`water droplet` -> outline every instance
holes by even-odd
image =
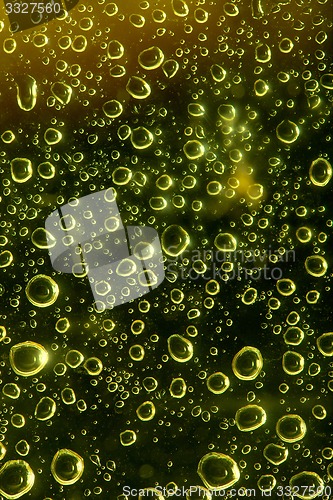
[[[187,387],[184,379],[180,377],[176,378],[174,378],[171,383],[169,389],[171,396],[175,398],[181,398],[185,396]]]
[[[123,446],[129,446],[133,445],[136,441],[137,437],[135,432],[132,430],[127,430],[121,433],[120,434],[120,441]]]
[[[295,491],[294,495],[298,498],[305,500],[310,500],[322,495],[321,491],[324,491],[324,483],[320,476],[317,473],[308,471],[303,471],[291,477],[289,484],[293,492]]]
[[[69,449],[60,449],[55,455],[52,461],[51,466],[51,472],[54,478],[59,484],[64,485],[69,485],[73,484],[78,481],[81,477],[83,473],[84,469],[84,460],[80,455],[73,451]]]
[[[10,357],[9,357],[12,368],[17,375],[26,376],[31,376],[35,375],[41,371],[47,363],[48,359],[48,354],[45,348],[41,345],[31,341],[27,341],[14,345],[10,350]]]
[[[306,425],[303,419],[299,415],[293,414],[289,414],[284,416],[279,419],[276,425],[276,432],[278,436],[281,440],[289,443],[293,443],[302,440],[306,433]]]
[[[188,15],[189,13],[189,9],[187,3],[184,1],[186,0],[172,0],[172,8],[175,15],[179,17],[184,17]]]
[[[19,77],[16,77],[17,95],[17,101],[20,108],[25,111],[30,111],[35,107],[37,99],[37,82],[32,76],[28,75],[23,75]]]
[[[44,421],[49,419],[52,418],[55,413],[56,409],[56,404],[54,400],[52,398],[48,397],[44,397],[40,399],[41,400],[37,403],[34,414],[37,420]]]
[[[205,149],[201,142],[197,140],[189,140],[191,141],[187,141],[183,148],[183,150],[187,158],[191,160],[195,160],[198,159],[204,155]]]
[[[9,460],[0,468],[0,494],[4,496],[7,499],[15,499],[19,498],[30,491],[34,484],[35,476],[29,464],[22,460]]]
[[[45,142],[49,145],[53,145],[57,144],[61,141],[62,137],[62,133],[56,129],[54,128],[49,128],[45,131],[44,136],[44,138]]]
[[[270,47],[266,44],[260,43],[262,44],[257,45],[255,51],[255,57],[258,62],[262,63],[266,63],[270,61],[271,57],[271,51]]]
[[[247,405],[237,410],[235,417],[236,424],[239,430],[245,432],[252,431],[262,426],[266,421],[266,413],[263,408],[257,405]]]
[[[284,371],[289,375],[296,375],[302,372],[304,368],[304,357],[300,354],[296,352],[292,351],[288,351],[283,354],[282,365]]]
[[[53,304],[57,300],[59,293],[59,289],[57,284],[51,277],[41,274],[32,278],[28,283],[26,287],[26,295],[28,299],[34,306],[39,307],[47,307]]]
[[[121,115],[123,109],[122,105],[119,101],[115,100],[110,100],[103,105],[102,109],[106,116],[110,118],[115,118]]]
[[[149,130],[142,126],[141,126],[132,130],[131,135],[131,142],[134,147],[139,150],[144,149],[150,147],[154,140],[154,136],[153,135]]]
[[[163,250],[169,255],[175,257],[179,255],[184,252],[188,245],[190,241],[189,235],[181,226],[173,224],[167,227],[162,234],[161,241]]]
[[[240,472],[236,462],[229,456],[221,453],[211,452],[202,457],[199,463],[197,472],[206,487],[212,490],[218,490],[230,488],[232,486],[240,479]]]
[[[156,46],[153,46],[141,52],[138,57],[138,61],[140,65],[143,69],[149,70],[153,70],[157,68],[162,64],[164,60],[164,56],[163,52],[160,48]]]
[[[62,82],[56,82],[51,85],[51,91],[54,97],[63,105],[65,105],[69,103],[71,99],[72,94],[72,90],[71,86],[66,84]]]
[[[33,173],[32,168],[32,164],[30,160],[26,158],[16,158],[11,161],[11,175],[13,180],[18,183],[23,183],[27,181],[31,178]]]
[[[153,419],[155,415],[155,407],[152,401],[145,401],[137,408],[136,413],[139,419],[143,421],[148,421]]]
[[[4,395],[12,399],[18,399],[20,395],[20,389],[17,384],[13,383],[8,383],[3,386],[2,391],[3,395]]]
[[[213,64],[210,69],[211,74],[214,81],[218,82],[222,82],[225,78],[226,76],[226,72],[223,67],[217,64]]]
[[[289,120],[284,120],[277,126],[276,130],[276,134],[278,139],[282,142],[288,144],[290,144],[296,141],[299,135],[299,129],[297,125],[293,122]]]
[[[235,251],[237,247],[237,243],[235,238],[234,237],[234,236],[229,233],[220,233],[215,237],[214,242],[214,244],[217,248],[219,251],[226,252],[231,252]]]
[[[279,293],[284,296],[288,296],[292,295],[295,291],[296,287],[295,283],[291,280],[287,278],[283,279],[281,279],[277,281],[276,286]]]
[[[331,164],[326,159],[322,158],[318,158],[312,162],[310,167],[309,174],[310,179],[312,183],[316,186],[326,186],[331,179],[333,173]]]
[[[267,460],[274,465],[279,465],[287,460],[288,456],[288,449],[283,447],[283,446],[272,443],[269,443],[264,449],[263,454],[266,459]]]
[[[183,363],[188,361],[192,358],[193,354],[193,346],[191,342],[187,339],[178,334],[174,334],[169,337],[167,343],[168,341],[168,350],[170,355],[175,361]]]
[[[178,61],[171,59],[165,61],[162,67],[164,73],[166,77],[170,79],[174,77],[177,72],[179,68],[179,64]]]
[[[328,267],[327,261],[321,256],[317,255],[314,255],[307,257],[305,261],[305,268],[308,273],[312,276],[316,277],[320,277],[325,275],[327,271]]]
[[[317,345],[318,349],[322,355],[326,357],[331,356],[333,356],[333,332],[329,332],[321,335],[317,340]]]
[[[122,57],[124,53],[124,48],[122,44],[117,40],[111,40],[108,44],[107,50],[107,54],[110,59],[118,59]]]
[[[214,394],[221,394],[225,392],[229,387],[230,385],[230,381],[228,376],[221,372],[215,372],[208,377],[206,381],[207,386],[208,390]]]
[[[47,249],[52,248],[56,245],[56,241],[55,239],[51,234],[51,233],[42,227],[39,227],[32,232],[31,239],[32,243],[38,248],[43,249]]]
[[[263,359],[261,353],[256,347],[246,346],[239,351],[234,357],[232,363],[232,369],[237,378],[244,380],[253,380],[258,377],[262,369],[263,365]]]

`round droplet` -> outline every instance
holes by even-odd
[[[73,484],[78,481],[81,477],[83,473],[84,469],[84,460],[80,455],[73,451],[69,449],[60,449],[55,455],[52,461],[51,466],[51,472],[54,478],[59,484],[64,485],[69,485]]]
[[[183,150],[187,158],[191,160],[195,160],[198,159],[204,155],[205,149],[201,142],[197,140],[189,140],[191,141],[187,141],[183,148]]]
[[[65,387],[67,388],[62,389],[61,394],[61,398],[64,404],[69,405],[74,404],[76,401],[76,397],[75,393],[73,389],[69,387]]]
[[[190,103],[187,108],[188,112],[190,115],[195,117],[204,115],[205,111],[204,107],[201,104],[197,103]]]
[[[28,455],[30,450],[30,446],[27,441],[22,439],[23,440],[18,441],[15,446],[15,450],[19,455],[24,456]]]
[[[46,179],[50,179],[54,177],[55,175],[55,168],[53,164],[49,162],[44,162],[40,164],[39,164],[37,168],[38,173],[42,178]]]
[[[299,415],[293,414],[289,414],[284,416],[279,419],[276,425],[276,432],[278,436],[281,440],[289,443],[293,443],[299,441],[305,437],[306,431],[306,425],[303,419]]]
[[[107,50],[107,54],[110,59],[118,59],[122,57],[124,53],[124,48],[122,44],[117,40],[111,40],[108,44]]]
[[[140,77],[132,76],[128,81],[126,88],[127,91],[133,98],[138,99],[144,99],[148,97],[151,93],[151,89],[148,83]]]
[[[297,228],[296,233],[297,239],[302,243],[306,243],[310,241],[312,236],[311,228],[310,230],[307,226],[304,226]]]
[[[6,250],[0,253],[0,268],[4,268],[9,266],[11,265],[13,261],[13,257],[12,253],[8,250]]]
[[[52,398],[48,397],[44,397],[40,399],[41,400],[37,403],[34,414],[37,420],[44,421],[49,419],[53,417],[55,413],[56,409],[56,404],[54,400]]]
[[[154,377],[145,377],[143,381],[143,386],[147,392],[151,392],[155,390],[157,388],[158,384],[158,383]]]
[[[310,500],[318,497],[318,496],[322,497],[324,489],[325,491],[324,483],[321,477],[315,472],[303,471],[291,477],[289,484],[292,490],[294,496],[303,500]]]
[[[131,142],[134,147],[139,150],[148,148],[153,143],[154,137],[152,133],[149,130],[142,126],[141,126],[132,130],[131,137]]]
[[[214,81],[217,82],[221,82],[225,79],[226,75],[226,73],[225,69],[221,66],[217,64],[213,64],[210,69],[210,72]]]
[[[174,77],[177,72],[179,68],[179,64],[178,61],[171,59],[165,61],[162,67],[163,73],[164,73],[166,77],[170,79]]]
[[[164,56],[163,52],[160,48],[156,46],[153,46],[141,52],[138,57],[138,61],[141,67],[147,70],[152,70],[157,68],[162,64],[164,60]]]
[[[163,250],[169,255],[175,257],[181,254],[186,249],[190,242],[189,234],[180,226],[174,224],[167,227],[162,234],[161,241]]]
[[[46,349],[41,345],[35,342],[27,341],[15,345],[11,348],[9,358],[12,369],[16,374],[27,377],[35,375],[43,369],[48,360],[48,354]]]
[[[84,357],[82,353],[80,351],[76,350],[71,350],[67,352],[65,359],[66,364],[72,368],[77,368],[84,361]]]
[[[327,412],[324,406],[322,405],[315,405],[312,409],[312,415],[318,420],[322,420],[326,418],[327,414]]]
[[[280,41],[279,46],[279,48],[282,53],[287,53],[291,52],[294,46],[293,41],[288,38],[284,38]]]
[[[54,128],[49,128],[45,131],[44,136],[44,138],[45,142],[49,145],[53,145],[57,144],[61,141],[62,137],[62,133],[56,129]]]
[[[318,158],[312,162],[309,171],[309,176],[311,181],[314,185],[322,187],[322,186],[326,186],[332,177],[332,167],[330,163],[326,159],[322,158]]]
[[[258,62],[262,63],[266,63],[270,61],[271,57],[271,51],[270,47],[267,44],[263,43],[265,44],[260,44],[256,46],[255,53],[255,57],[257,61]]]
[[[28,283],[26,287],[26,295],[28,299],[34,306],[43,308],[51,305],[57,300],[59,293],[59,288],[57,284],[51,277],[41,274],[32,278]]]
[[[52,248],[56,245],[56,241],[55,239],[51,234],[51,233],[42,227],[39,227],[32,232],[31,239],[32,243],[38,248],[43,249],[48,249]]]
[[[176,378],[174,378],[171,383],[169,389],[171,396],[175,398],[181,398],[185,396],[187,387],[184,379],[180,377]]]
[[[155,415],[155,407],[152,401],[146,401],[139,406],[136,411],[138,418],[143,421],[148,421],[153,419]]]
[[[0,470],[0,494],[2,495],[7,499],[17,499],[29,492],[32,488],[35,480],[35,476],[33,471],[28,463],[22,460],[9,460],[4,464]]]
[[[130,358],[134,361],[138,362],[143,360],[145,355],[145,351],[143,347],[139,344],[135,344],[130,347],[129,352]]]
[[[288,296],[292,295],[295,291],[296,287],[295,283],[291,280],[287,278],[283,279],[281,279],[277,281],[276,286],[279,293],[284,296]]]
[[[229,387],[230,385],[230,381],[228,376],[221,372],[215,372],[208,377],[206,381],[207,386],[208,390],[214,394],[221,394],[225,392]]]
[[[276,134],[278,139],[282,142],[288,144],[290,144],[296,141],[299,135],[299,129],[297,125],[293,122],[289,120],[284,120],[277,126],[276,130]]]
[[[304,357],[300,354],[296,352],[292,351],[288,351],[283,354],[282,363],[283,371],[289,375],[296,375],[302,372],[304,368]]]
[[[169,337],[167,343],[168,341],[168,350],[170,355],[175,361],[183,363],[188,361],[192,358],[193,354],[193,346],[191,342],[187,339],[178,334],[174,334]]]
[[[102,372],[103,368],[103,364],[101,360],[99,358],[95,357],[89,357],[85,362],[83,366],[89,375],[96,376],[100,374]]]
[[[3,395],[4,395],[12,399],[18,399],[20,395],[20,390],[19,386],[15,383],[8,383],[3,386],[2,391]]]
[[[266,474],[268,475],[262,475],[257,482],[260,491],[265,492],[270,496],[271,492],[274,488],[276,485],[276,481],[275,477],[271,474]]]
[[[267,84],[264,80],[260,79],[259,79],[255,81],[254,86],[254,90],[256,95],[260,97],[265,96],[268,91],[269,88]]]
[[[113,171],[112,176],[112,178],[113,182],[117,185],[125,185],[131,180],[132,176],[132,172],[129,168],[125,167],[118,167]],[[120,218],[116,219],[119,220],[119,219]]]
[[[137,437],[135,432],[132,430],[127,430],[121,433],[120,434],[120,441],[123,446],[128,446],[133,445],[136,441]]]
[[[328,357],[333,356],[333,332],[329,332],[321,335],[317,340],[317,345],[318,349],[323,356]]]
[[[239,409],[236,413],[235,417],[235,421],[237,426],[240,431],[247,432],[252,431],[262,426],[266,421],[266,413],[263,408],[257,405],[248,405]]]
[[[286,344],[291,345],[298,345],[303,341],[304,337],[304,333],[299,327],[293,326],[288,328],[284,335],[284,340]]]
[[[306,270],[311,276],[318,277],[324,276],[327,272],[328,266],[327,262],[324,257],[317,255],[313,255],[308,257],[307,257],[305,261],[305,268]]]
[[[214,244],[217,248],[219,251],[226,252],[231,252],[235,251],[237,247],[237,243],[235,238],[234,237],[234,236],[229,233],[220,233],[215,237],[214,242]]]
[[[272,443],[269,443],[264,449],[263,454],[266,459],[267,460],[274,465],[279,465],[287,460],[288,456],[288,449],[276,444]]]
[[[51,91],[54,97],[63,105],[65,105],[69,103],[71,99],[72,93],[72,87],[62,82],[54,82],[51,87]]]
[[[256,378],[259,374],[262,369],[263,365],[263,359],[261,353],[256,347],[246,346],[239,351],[234,357],[232,363],[232,369],[237,378],[244,380],[252,380]]]
[[[18,183],[23,183],[27,181],[31,178],[33,173],[32,168],[32,164],[30,160],[26,158],[16,158],[11,161],[11,175],[13,180]]]
[[[244,304],[249,305],[253,304],[256,300],[257,296],[257,291],[255,288],[249,287],[244,293],[241,300]]]
[[[223,9],[225,14],[231,17],[237,16],[239,14],[239,10],[237,6],[233,3],[230,3],[228,2],[223,5]]]
[[[187,3],[186,4],[185,0],[172,0],[172,8],[175,15],[179,17],[184,17],[188,15],[189,11],[189,9]]]
[[[123,109],[122,105],[119,101],[115,100],[110,100],[105,103],[102,108],[105,115],[109,118],[115,118],[121,115]]]
[[[236,462],[229,456],[221,453],[212,452],[203,456],[199,462],[197,471],[201,479],[206,487],[212,490],[218,490],[230,488],[232,486],[240,479],[240,472]]]
[[[127,277],[135,273],[136,273],[137,268],[136,263],[131,259],[128,258],[121,260],[117,267],[116,272],[119,276],[126,277]]]

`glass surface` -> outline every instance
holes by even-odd
[[[332,55],[332,4],[330,0],[195,0],[122,0],[18,2],[5,0],[0,4],[0,380],[0,498],[45,500],[128,499],[295,498],[333,498],[332,393],[333,389],[332,266],[333,185],[332,174],[332,122],[333,82]]]

